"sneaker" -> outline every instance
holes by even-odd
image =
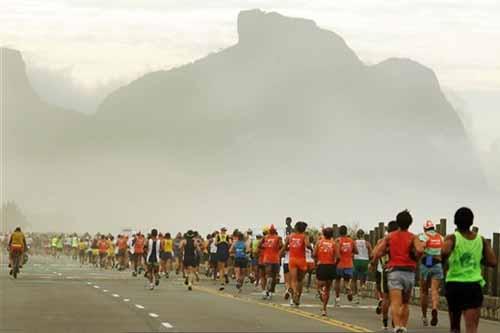
[[[223,291],[225,288],[224,284],[223,284],[219,287],[219,291]]]
[[[290,298],[290,292],[287,290],[284,295],[284,299],[287,300]]]
[[[189,284],[187,276],[184,281],[184,284],[187,285]]]
[[[347,296],[348,301],[351,302],[353,301],[353,297],[352,293],[349,293]]]
[[[340,306],[340,297],[337,297],[335,300],[335,306],[338,307]]]
[[[434,327],[438,325],[438,311],[435,309],[433,309],[431,313],[432,313],[431,323],[432,324],[430,325]]]
[[[272,300],[273,296],[273,293],[272,292],[268,292],[268,300]]]
[[[9,271],[9,275],[12,275],[13,274],[13,270],[12,269]],[[9,266],[10,266],[10,265],[9,264]]]
[[[422,322],[424,327],[425,327],[429,326],[429,322],[427,318],[426,317],[422,317]]]
[[[165,274],[165,278],[168,279],[169,278],[169,274],[167,271]]]
[[[155,281],[155,286],[159,286],[160,282],[159,278],[158,280],[157,278]]]
[[[133,271],[132,274],[133,277],[136,277],[137,276],[137,272],[135,271]]]
[[[376,314],[379,315],[382,313],[382,309],[383,301],[381,300],[379,300],[376,310]]]
[[[355,304],[359,305],[360,303],[360,297],[358,296],[357,295],[354,301],[354,305]]]
[[[267,300],[269,295],[268,291],[263,291],[262,294],[262,298],[263,300]]]
[[[321,316],[326,317],[327,315],[327,314],[326,310],[322,309],[321,312]]]
[[[227,274],[226,273],[224,277],[225,279],[225,283],[228,284],[229,284],[229,279]]]
[[[152,283],[150,283],[150,285],[149,289],[152,290],[154,289],[154,284]]]
[[[188,291],[192,291],[192,285],[188,285]]]

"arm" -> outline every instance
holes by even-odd
[[[483,256],[485,261],[485,265],[488,267],[496,267],[498,263],[497,261],[498,259],[495,255],[491,247],[486,241],[484,238],[482,238],[483,242]]]
[[[421,241],[419,237],[418,236],[414,236],[413,241],[413,246],[416,252],[417,257],[421,256],[424,253],[425,249],[425,243]]]
[[[386,238],[379,240],[379,241],[373,250],[372,255],[372,263],[375,263],[376,265],[377,260],[378,260],[386,254],[387,250],[388,241],[387,236]]]
[[[355,241],[353,241],[353,250],[352,252],[353,256],[358,254],[359,252]]]
[[[370,242],[368,241],[364,241],[366,242],[366,246],[368,250],[368,255],[370,259],[372,256],[373,248]]]
[[[441,253],[443,260],[446,260],[451,254],[455,246],[455,235],[451,234],[453,235],[450,235],[446,236],[442,250],[442,253]]]

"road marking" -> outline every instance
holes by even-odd
[[[92,285],[92,282],[87,282],[87,285]]]
[[[372,332],[372,331],[364,327],[359,326],[345,322],[329,318],[322,317],[322,316],[313,314],[309,312],[289,307],[291,306],[284,306],[280,304],[272,303],[265,303],[257,301],[247,298],[239,297],[229,294],[202,287],[196,286],[194,289],[218,296],[240,301],[243,302],[256,304],[262,306],[267,307],[286,312],[300,316],[318,321],[326,324],[347,330],[353,332]]]
[[[101,288],[97,285],[92,286],[97,289]]]
[[[154,313],[149,313],[149,316],[154,318],[158,318],[160,316],[158,314]]]
[[[131,300],[127,298],[126,298],[122,300],[125,302],[129,302]]]
[[[59,273],[56,275],[61,276],[62,276],[62,273]]]
[[[328,305],[328,308],[336,308],[355,309],[376,309],[377,307],[378,306],[366,305],[341,305],[337,307],[338,306],[332,305]],[[309,308],[319,308],[323,306],[320,304],[300,304],[300,307]],[[289,303],[283,303],[280,305],[285,306],[289,306]]]
[[[116,294],[111,295],[116,298],[120,297],[120,295]]]
[[[145,307],[139,304],[135,304],[136,307],[140,309],[144,309]]]
[[[107,293],[109,291],[105,289],[101,290],[105,293]]]
[[[173,328],[173,327],[170,323],[166,322],[162,322],[161,325],[167,328]]]

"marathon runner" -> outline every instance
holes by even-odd
[[[186,272],[185,285],[187,285],[189,291],[191,292],[194,281],[196,261],[196,253],[198,245],[194,238],[195,234],[191,229],[184,235],[184,239],[180,242],[180,252],[182,256],[183,260],[183,266]]]
[[[226,232],[228,230],[224,227],[220,229],[220,234],[216,236],[217,255],[217,259],[218,263],[217,264],[219,275],[221,282],[219,289],[221,291],[225,289],[225,284],[228,284],[229,282],[228,276],[226,272],[226,267],[229,257],[230,239]]]
[[[176,275],[178,275],[181,271],[183,274],[182,262],[182,258],[180,250],[180,245],[183,239],[182,234],[178,232],[174,240],[173,245],[173,249],[175,261],[175,267]]]
[[[435,230],[435,226],[430,219],[424,225],[424,233],[420,234],[419,238],[425,245],[425,250],[420,265],[420,295],[422,315],[422,321],[424,326],[428,326],[429,322],[427,317],[428,301],[429,287],[431,290],[432,305],[431,316],[431,326],[437,326],[438,322],[438,308],[440,300],[440,286],[444,277],[441,253],[444,242],[443,237]]]
[[[138,232],[135,237],[132,244],[133,248],[133,255],[132,259],[133,263],[133,271],[132,276],[136,276],[142,272],[143,268],[143,259],[145,243],[145,236],[140,233],[142,232]]]
[[[336,294],[336,305],[339,306],[340,304],[340,295],[341,283],[342,281],[347,292],[347,296],[349,301],[353,300],[352,290],[351,286],[351,282],[353,275],[353,256],[358,253],[357,248],[355,243],[347,234],[347,226],[343,225],[339,227],[339,234],[340,236],[337,240],[337,246],[339,250],[340,257],[339,261],[337,265],[336,274],[335,290]]]
[[[287,237],[284,248],[285,250],[289,250],[289,264],[290,284],[292,293],[291,294],[291,305],[299,306],[301,297],[304,277],[307,270],[307,265],[305,255],[306,248],[310,248],[309,239],[308,235],[305,232],[307,227],[307,223],[300,221],[295,224],[294,231]]]
[[[395,327],[393,332],[402,333],[407,332],[407,327],[409,316],[409,304],[410,298],[415,282],[415,274],[418,257],[424,252],[424,245],[417,236],[408,231],[413,221],[411,214],[406,210],[399,213],[396,218],[398,226],[398,230],[389,234],[379,243],[374,251],[374,260],[378,260],[388,252],[389,254],[389,261],[386,266],[388,271],[388,283],[392,317]]]
[[[265,266],[265,271],[266,279],[262,279],[263,298],[270,300],[275,292],[275,288],[277,283],[277,279],[280,269],[280,252],[283,246],[282,238],[278,234],[274,225],[269,226],[268,234],[263,239],[260,246],[263,258],[263,263]]]
[[[162,270],[166,278],[169,278],[170,274],[172,270],[173,248],[173,241],[171,237],[171,234],[167,232],[164,236],[162,249],[163,249],[161,261],[162,265]]]
[[[442,256],[448,260],[448,270],[446,276],[446,298],[447,298],[451,332],[458,333],[461,331],[461,318],[464,317],[466,333],[474,333],[478,332],[478,328],[480,316],[480,311],[483,301],[483,287],[486,284],[481,272],[481,262],[490,267],[495,267],[498,263],[494,253],[489,245],[482,236],[470,229],[473,224],[474,218],[473,212],[469,208],[463,207],[455,212],[454,221],[457,228],[455,233],[446,237],[442,253]]]
[[[247,273],[248,262],[248,258],[247,256],[250,250],[249,245],[245,242],[244,235],[239,231],[235,236],[235,240],[232,244],[229,252],[234,254],[235,262],[234,261],[235,269],[236,280],[237,282],[236,287],[239,293],[242,291],[243,284]]]
[[[356,248],[358,252],[354,257],[353,288],[353,293],[356,297],[355,303],[359,305],[361,296],[363,296],[359,294],[366,292],[366,283],[368,276],[368,268],[372,251],[372,247],[369,241],[365,239],[365,233],[362,229],[358,229],[356,236],[357,238],[355,241]],[[359,289],[358,286],[358,280],[359,282]]]
[[[322,316],[327,316],[327,305],[329,300],[331,287],[336,275],[336,263],[339,258],[339,253],[336,242],[333,238],[333,228],[325,228],[322,233],[324,237],[318,241],[314,249],[314,256],[317,261],[316,278],[317,276],[317,285],[323,307],[321,312]]]
[[[160,256],[160,241],[158,238],[158,229],[152,229],[146,247],[147,251],[146,260],[147,269],[146,276],[148,278],[150,285],[149,289],[153,290],[155,286],[158,286],[160,282],[159,270]]]

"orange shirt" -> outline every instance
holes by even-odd
[[[136,254],[140,254],[144,253],[144,250],[145,238],[142,236],[136,239],[134,246],[134,251]]]
[[[351,238],[347,237],[342,237],[338,238],[338,243],[340,254],[340,260],[338,264],[338,268],[353,268],[353,256],[354,242]]]
[[[99,252],[100,253],[106,253],[108,248],[108,244],[106,240],[99,240],[98,244]]]
[[[127,242],[126,238],[120,238],[117,243],[118,248],[121,250],[125,250],[127,247]]]
[[[337,249],[336,242],[332,239],[321,239],[318,244],[317,249],[317,254],[318,264],[335,264],[336,258],[335,260],[335,256]]]
[[[280,237],[277,235],[266,235],[262,243],[263,255],[263,263],[268,264],[280,264]]]
[[[296,233],[292,233],[291,235],[290,233],[288,244],[289,242],[289,253],[290,259],[294,258],[295,259],[300,259],[305,261],[305,234]]]

